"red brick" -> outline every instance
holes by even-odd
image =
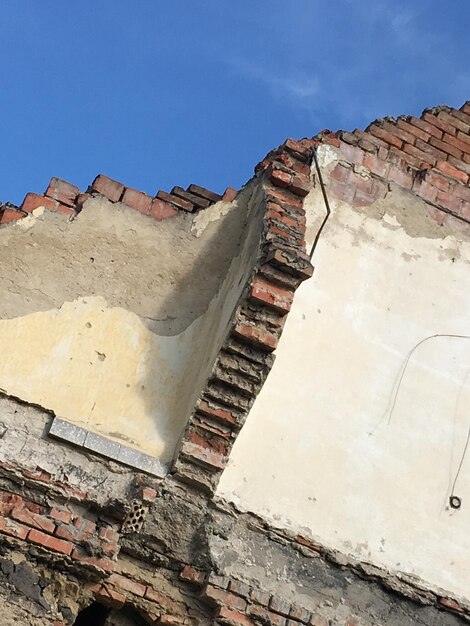
[[[0,501],[8,504],[12,507],[18,507],[23,505],[24,501],[22,497],[16,494],[12,493],[8,491],[0,491]]]
[[[286,191],[279,188],[269,187],[266,191],[266,200],[279,204],[282,206],[292,207],[294,209],[303,210],[303,201],[299,198],[293,195]]]
[[[462,201],[462,204],[459,213],[460,216],[467,221],[470,221],[470,202]]]
[[[276,220],[289,227],[293,228],[297,232],[303,234],[306,222],[306,218],[303,216],[296,219],[292,219],[282,208],[272,203],[267,203],[268,207],[268,210],[264,217],[269,220]],[[270,206],[275,207],[275,210],[270,209]]]
[[[367,132],[380,139],[381,139],[388,144],[396,146],[398,148],[402,148],[403,144],[402,140],[390,132],[377,125],[373,124],[367,128]]]
[[[110,585],[105,584],[101,585],[98,585],[98,589],[94,592],[94,596],[95,600],[104,605],[110,608],[119,609],[123,607],[126,601],[126,596],[115,589]]]
[[[45,507],[34,502],[30,502],[26,501],[24,506],[27,510],[37,514],[43,515],[45,512]]]
[[[415,143],[416,147],[422,151],[429,154],[436,159],[447,160],[447,154],[438,149],[434,146],[427,142],[424,142],[419,139],[417,139]],[[436,140],[436,139],[432,137],[430,138]]]
[[[339,148],[341,144],[341,142],[339,138],[332,133],[330,134],[323,134],[321,138],[322,142],[332,145]]]
[[[51,474],[37,466],[35,470],[27,470],[23,471],[23,476],[32,480],[42,482],[49,482],[51,478]]]
[[[185,456],[189,457],[207,466],[218,469],[223,469],[226,465],[227,460],[225,456],[213,451],[209,448],[206,448],[186,440],[184,441],[180,452]]]
[[[97,192],[109,199],[112,202],[116,202],[120,201],[125,189],[124,185],[100,173],[95,179],[92,184],[92,189]]]
[[[459,119],[465,123],[470,126],[470,115],[468,115],[461,110],[462,109],[458,110],[452,109],[451,114],[451,115],[457,117],[455,118]]]
[[[376,196],[362,191],[358,189],[355,193],[352,203],[354,207],[362,207],[370,205],[377,200]]]
[[[211,201],[198,195],[185,190],[178,186],[174,186],[171,191],[171,194],[189,202],[199,209],[204,209],[211,205]]]
[[[40,545],[52,551],[57,552],[68,555],[72,553],[73,548],[73,544],[69,542],[53,537],[33,528],[29,533],[28,538],[31,542]]]
[[[0,225],[11,223],[20,219],[26,216],[23,212],[7,208],[0,213]]]
[[[418,147],[406,144],[403,150],[404,155],[411,155],[411,156],[427,165],[435,165],[437,161],[437,157],[429,152],[426,152],[418,148]],[[404,157],[406,160],[406,156]],[[420,162],[420,166],[422,165]]]
[[[312,148],[290,138],[284,142],[283,147],[288,151],[295,154],[299,155],[306,161],[310,160],[312,156]]]
[[[223,456],[229,453],[229,446],[226,437],[215,434],[213,430],[205,429],[201,423],[197,429],[191,428],[186,434],[186,440],[198,446],[209,449]]]
[[[54,210],[58,203],[57,201],[47,197],[33,193],[28,193],[25,197],[20,208],[26,213],[30,213],[34,210],[40,207],[44,207],[50,210]]]
[[[347,143],[341,142],[340,146],[341,156],[350,163],[358,165],[362,165],[365,156],[363,150]]]
[[[203,571],[196,569],[189,565],[185,565],[181,571],[179,575],[180,579],[193,584],[200,585],[204,582],[205,578],[205,574]]]
[[[71,522],[72,517],[72,513],[69,511],[60,510],[55,507],[51,509],[50,515],[52,519],[63,522],[63,523],[68,524]]]
[[[466,114],[470,115],[470,101],[468,101],[461,106],[463,107],[460,107],[460,111]]]
[[[116,573],[114,573],[109,577],[108,582],[115,586],[119,589],[129,592],[140,597],[144,596],[147,589],[147,586],[138,582]]]
[[[59,538],[76,543],[78,543],[92,539],[93,535],[90,533],[86,533],[72,525],[63,526],[59,525],[56,529],[55,534]]]
[[[331,177],[339,182],[344,183],[352,182],[354,179],[354,173],[352,168],[345,165],[339,162],[334,168],[331,173]]]
[[[433,202],[436,200],[438,189],[425,181],[423,181],[416,179],[413,184],[413,190],[422,198],[426,201]]]
[[[235,189],[231,187],[227,187],[223,195],[222,200],[226,202],[233,202],[237,196],[239,192]]]
[[[452,193],[457,197],[468,202],[470,202],[470,187],[457,184],[452,188]]]
[[[367,153],[364,157],[364,161],[363,163],[366,168],[373,173],[379,176],[386,177],[390,166],[387,162],[383,161],[375,156]]]
[[[143,502],[148,503],[154,502],[157,496],[157,491],[151,487],[145,486],[141,488],[140,494],[140,498],[141,498]]]
[[[311,615],[311,612],[304,608],[299,606],[295,605],[291,606],[290,617],[305,624],[309,623]]]
[[[53,177],[50,182],[45,192],[45,195],[57,201],[70,207],[73,207],[80,192],[78,187],[58,178]]]
[[[235,326],[234,332],[235,336],[254,344],[267,350],[268,351],[273,351],[277,346],[279,339],[277,336],[259,327],[248,324],[240,323]]]
[[[407,119],[411,125],[416,127],[422,130],[428,134],[433,136],[439,139],[442,137],[442,131],[434,125],[427,122],[421,119],[414,117]],[[425,141],[429,140],[427,136],[424,140]]]
[[[29,528],[10,519],[0,517],[0,532],[7,535],[24,540],[26,537],[30,529]]]
[[[190,212],[194,211],[195,207],[192,203],[188,202],[188,201],[168,193],[162,190],[158,191],[156,198],[157,197],[159,199],[169,203],[180,209]]]
[[[466,184],[470,177],[464,172],[456,168],[444,160],[437,162],[436,167],[438,170],[442,172],[448,176],[456,179]]]
[[[235,424],[237,421],[237,416],[225,409],[217,408],[211,406],[204,400],[200,400],[198,407],[198,410],[204,414],[221,421],[226,422],[230,424]]]
[[[363,134],[359,140],[358,145],[359,147],[368,152],[373,154],[377,154],[380,149],[387,151],[389,147],[389,144],[376,137],[369,134]],[[355,133],[360,131],[354,131]]]
[[[462,142],[467,145],[466,150],[464,150],[468,152],[470,141],[470,135],[468,134],[466,134],[460,131],[458,131],[457,134],[457,139],[458,139]]]
[[[226,607],[221,607],[217,614],[217,618],[222,620],[227,621],[231,624],[234,624],[242,626],[256,626],[254,622],[245,615],[242,614],[237,611],[230,609]]]
[[[393,124],[389,122],[384,122],[382,126],[383,130],[388,131],[390,134],[395,136],[400,139],[405,143],[413,144],[416,138],[415,134],[411,134],[397,124]]]
[[[343,184],[336,180],[331,180],[328,188],[328,192],[334,197],[347,203],[352,205],[355,193],[355,188],[351,185],[347,184]]]
[[[452,211],[457,212],[460,210],[462,204],[462,200],[451,192],[446,192],[438,191],[436,200],[438,204]]]
[[[394,166],[392,166],[389,171],[388,180],[394,182],[400,186],[411,190],[413,183],[413,177],[408,173]]]
[[[322,547],[318,544],[315,543],[309,539],[300,535],[297,535],[295,539],[296,542],[301,545],[308,548],[313,551],[320,553],[322,552]]]
[[[298,196],[302,198],[308,195],[313,185],[309,178],[305,176],[299,175],[294,175],[292,182],[289,186],[289,191]]]
[[[458,151],[462,153],[463,152],[470,153],[470,144],[457,138],[447,134],[448,133],[444,133],[442,141],[448,144],[453,147]]]
[[[455,116],[444,111],[440,111],[438,114],[438,118],[445,122],[456,129],[464,133],[468,134],[470,129],[470,125]]]
[[[440,597],[442,598],[439,598],[439,604],[445,607],[455,611],[463,613],[464,609],[454,600],[449,598]]]
[[[113,572],[115,566],[115,562],[110,559],[105,557],[99,558],[94,556],[90,556],[84,553],[83,550],[75,548],[72,553],[72,558],[77,560],[81,563],[92,567],[99,570],[109,573]]]
[[[208,598],[217,604],[229,606],[229,607],[243,611],[247,608],[247,602],[242,598],[234,594],[218,588],[211,585],[208,585],[205,591],[205,597]]]
[[[222,200],[222,196],[214,192],[202,187],[195,184],[190,184],[187,191],[195,195],[199,196],[208,200],[212,203],[218,202],[218,201]]]
[[[400,118],[397,122],[397,127],[401,129],[414,136],[414,140],[417,137],[424,141],[428,141],[430,134],[421,129],[414,125]],[[414,143],[410,141],[409,143]]]
[[[153,198],[147,194],[137,190],[130,188],[126,188],[122,197],[121,201],[131,207],[145,214],[149,214],[152,204]]]
[[[276,166],[276,164],[271,163],[266,172],[267,176],[272,183],[277,187],[283,188],[287,188],[291,184],[293,180],[293,174],[285,171]]]
[[[438,117],[427,112],[422,115],[422,119],[432,125],[440,129],[441,131],[449,133],[451,135],[456,135],[456,130],[455,128]]]
[[[450,186],[448,179],[441,175],[437,172],[433,171],[428,171],[425,176],[426,182],[436,187],[442,191],[448,191]]]
[[[274,626],[286,626],[287,624],[287,620],[282,616],[276,613],[272,612],[268,612],[269,619],[269,623],[273,625]]]
[[[462,150],[451,145],[450,144],[432,137],[431,137],[430,141],[430,145],[434,146],[446,154],[450,154],[456,158],[462,158]]]
[[[20,208],[27,213],[30,213],[40,207],[44,207],[49,210],[59,212],[69,216],[75,215],[75,210],[59,202],[48,197],[32,193],[28,193],[25,198]]]
[[[283,314],[289,313],[293,300],[293,292],[271,284],[257,277],[253,279],[250,295],[252,299],[262,304],[266,305]]]
[[[154,198],[151,205],[149,213],[150,216],[159,221],[167,218],[172,217],[178,213],[177,209],[168,203],[158,199]]]
[[[252,589],[250,593],[250,598],[252,601],[257,603],[266,607],[270,604],[269,603],[271,596],[268,592],[265,592],[258,589]]]
[[[162,607],[163,607],[167,610],[174,610],[177,606],[175,602],[170,598],[162,594],[150,586],[146,588],[145,598],[157,604]]]
[[[55,531],[55,524],[50,520],[46,517],[29,511],[25,508],[16,508],[12,510],[11,516],[16,520],[24,524],[38,529],[51,534]]]

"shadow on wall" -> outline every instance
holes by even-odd
[[[262,227],[261,205],[252,196],[252,191],[249,187],[240,193],[235,204],[228,211],[226,215],[203,226],[204,232],[199,251],[190,269],[176,281],[167,297],[156,303],[154,321],[158,320],[155,343],[147,350],[141,384],[144,413],[150,416],[162,445],[160,460],[170,461],[183,431],[205,383],[211,372],[213,364],[224,340],[235,308],[257,260]],[[198,285],[204,286],[214,275],[219,277],[208,298],[205,312],[181,330],[179,320],[186,316],[192,321],[192,301],[196,296]],[[204,219],[218,210],[215,205],[199,215]],[[170,334],[175,327],[181,332]],[[176,257],[173,262],[179,263]]]
[[[113,204],[101,196],[88,200],[78,218],[72,222],[57,213],[42,210],[30,220],[0,229],[0,351],[10,356],[0,363],[0,389],[12,396],[44,408],[77,427],[169,462],[225,336],[232,314],[256,262],[263,223],[263,203],[256,198],[256,180],[239,193],[234,203],[219,202],[195,214],[182,213],[158,223],[122,203]]]

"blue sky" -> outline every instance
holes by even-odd
[[[254,164],[286,138],[310,136],[323,129],[364,127],[377,116],[420,113],[424,107],[445,103],[458,107],[470,97],[470,0],[401,0],[125,0],[2,0],[0,4],[1,41],[0,200],[19,203],[27,191],[43,192],[51,176],[58,176],[85,188],[99,171],[153,195],[160,188],[197,183],[220,192],[228,185],[238,187],[251,176]]]

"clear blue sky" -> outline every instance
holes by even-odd
[[[27,191],[42,192],[53,174],[85,188],[99,171],[154,195],[158,188],[197,183],[221,192],[228,185],[238,187],[250,177],[255,163],[287,137],[311,136],[323,128],[362,128],[377,116],[420,113],[424,107],[446,103],[457,107],[470,97],[470,0],[283,0],[0,0],[1,47],[0,200],[19,203]]]

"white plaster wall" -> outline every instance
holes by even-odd
[[[408,355],[422,340],[436,334],[470,335],[470,244],[437,227],[425,214],[422,202],[394,188],[385,199],[366,209],[356,211],[344,203],[332,201],[332,212],[314,256],[315,275],[298,290],[278,348],[276,362],[235,445],[217,493],[243,510],[254,511],[278,526],[293,529],[347,555],[388,569],[417,576],[425,583],[470,599],[470,448],[454,491],[464,502],[459,512],[448,509],[448,498],[470,428],[470,340],[437,336],[422,343],[410,356],[391,412],[400,377]],[[324,204],[317,188],[308,199],[308,224],[317,223]]]

